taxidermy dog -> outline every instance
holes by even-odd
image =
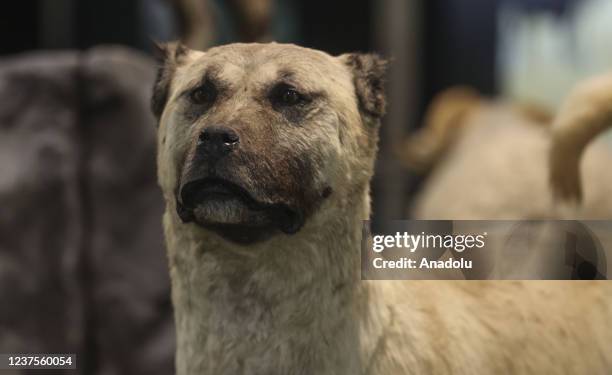
[[[369,187],[376,155],[379,125],[385,109],[384,84],[385,61],[371,54],[346,54],[337,56],[293,45],[273,44],[233,44],[196,52],[172,43],[161,48],[163,60],[153,94],[152,107],[158,119],[158,176],[167,207],[163,219],[170,269],[177,335],[176,370],[178,375],[255,375],[540,374],[608,374],[612,368],[612,287],[599,283],[574,283],[361,281],[360,254],[363,221],[370,217]]]

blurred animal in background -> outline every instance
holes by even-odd
[[[79,369],[53,372],[59,374],[169,374],[173,367],[174,331],[160,221],[163,203],[155,181],[155,121],[149,110],[149,94],[155,74],[155,62],[148,57],[129,48],[105,46],[79,51],[29,53],[3,59],[0,63],[0,289],[0,353],[77,353]]]
[[[495,104],[490,100],[485,99],[474,89],[464,86],[459,86],[444,90],[434,98],[425,115],[423,127],[396,148],[396,154],[406,167],[418,173],[426,173],[437,163],[454,144],[457,139],[461,137],[464,125],[471,126],[469,117],[486,107]],[[534,105],[526,104],[504,103],[511,109],[538,125],[549,125],[552,120],[552,114],[545,109]]]
[[[409,214],[416,219],[517,220],[542,219],[612,219],[612,174],[608,171],[612,162],[612,152],[604,137],[599,137],[612,123],[612,76],[594,78],[581,84],[569,97],[555,118],[539,108],[529,105],[487,101],[468,88],[455,88],[444,92],[435,99],[426,116],[424,128],[404,142],[399,152],[403,162],[415,171],[429,172]],[[520,270],[537,269],[542,277],[571,273],[564,265],[556,266],[559,252],[558,225],[539,225],[537,231],[522,231],[523,239],[539,249],[520,257]],[[609,234],[606,230],[595,233],[601,240],[610,242]],[[507,263],[501,258],[496,264],[502,268]],[[500,243],[499,257],[506,256]]]
[[[219,30],[220,16],[219,11],[215,6],[214,1],[206,0],[169,0],[173,6],[178,17],[181,28],[181,40],[191,48],[204,50],[215,44]],[[237,31],[237,40],[244,42],[261,42],[271,40],[271,26],[273,11],[273,0],[227,0],[226,5]]]
[[[596,103],[597,98],[603,102],[605,97],[600,93],[601,79],[581,89],[560,113],[552,127],[553,115],[535,105],[498,102],[483,99],[472,90],[464,88],[450,89],[437,97],[426,114],[424,127],[399,147],[399,157],[411,169],[429,173],[409,212],[411,217],[423,219],[540,219],[559,217],[558,205],[553,202],[548,176],[552,173],[553,188],[567,193],[578,186],[577,164],[582,160],[582,178],[586,182],[583,206],[573,217],[599,219],[612,217],[612,198],[607,193],[612,185],[612,174],[606,173],[612,158],[611,149],[598,139],[593,142],[584,156],[582,151],[604,128],[594,128],[575,116],[589,110],[582,118],[589,121],[598,120],[607,113],[604,106]],[[576,120],[568,122],[567,116]],[[602,110],[588,109],[594,106]]]
[[[577,203],[591,207],[599,204],[608,209],[612,217],[612,193],[612,174],[610,170],[612,163],[612,144],[608,142],[601,142],[590,146],[590,142],[596,137],[608,130],[612,125],[612,73],[590,79],[579,84],[577,88],[571,93],[557,115],[552,131],[552,137],[550,153],[550,181],[554,195],[561,201]],[[594,166],[595,161],[607,167],[607,173]],[[594,197],[600,197],[599,201],[594,201]]]
[[[185,44],[189,46],[206,49],[213,45],[215,38],[215,21],[209,0],[169,0],[172,5],[179,20],[181,40],[183,40]]]
[[[406,167],[417,173],[425,173],[436,164],[451,146],[462,130],[463,125],[467,123],[466,118],[483,104],[483,98],[474,90],[468,87],[456,87],[445,90],[435,97],[425,115],[423,127],[406,140],[396,147],[396,154]]]

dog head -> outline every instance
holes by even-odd
[[[263,240],[280,233],[295,234],[311,217],[321,212],[326,201],[349,206],[351,197],[366,192],[372,174],[377,142],[377,130],[385,105],[383,86],[384,61],[374,55],[350,54],[334,57],[322,52],[292,45],[273,44],[235,44],[213,48],[205,52],[190,50],[176,43],[160,46],[162,61],[152,98],[152,109],[158,120],[158,161],[159,181],[169,208],[187,225],[193,224],[215,232],[230,241],[246,244]]]

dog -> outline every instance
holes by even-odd
[[[226,374],[338,375],[343,374],[551,374],[572,373],[607,374],[612,367],[611,288],[599,283],[478,283],[410,281],[396,282],[360,280],[360,249],[363,221],[370,216],[369,186],[374,167],[380,121],[385,112],[384,79],[386,61],[372,54],[347,54],[336,56],[293,45],[273,44],[234,44],[212,48],[205,52],[190,50],[176,43],[161,46],[162,61],[153,94],[152,109],[158,120],[158,174],[166,205],[164,223],[177,334],[176,371],[177,375]]]
[[[472,90],[460,87],[447,90],[435,98],[426,115],[424,127],[405,141],[398,149],[400,158],[408,168],[421,173],[428,172],[428,176],[408,211],[409,216],[419,219],[495,219],[510,220],[533,219],[609,219],[612,214],[612,199],[607,192],[612,184],[612,175],[606,172],[612,159],[610,149],[599,135],[606,129],[607,123],[600,118],[606,115],[603,77],[579,85],[556,116],[532,104],[485,100]],[[587,181],[585,198],[579,207],[574,204],[582,194],[582,180]],[[596,120],[599,128],[592,125]]]
[[[406,168],[416,173],[423,174],[432,170],[438,162],[442,160],[464,133],[469,131],[473,123],[473,118],[480,112],[494,106],[501,107],[536,125],[546,126],[552,123],[552,114],[544,108],[532,103],[515,103],[490,100],[482,96],[475,90],[467,86],[456,86],[444,90],[434,97],[425,114],[422,127],[417,131],[395,147],[396,155]]]

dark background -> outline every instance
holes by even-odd
[[[418,17],[417,24],[408,26],[409,36],[395,35],[391,32],[381,36],[379,30],[385,22],[384,8],[390,2],[366,0],[339,1],[319,0],[296,0],[292,1],[278,1],[290,16],[291,25],[274,38],[282,41],[291,42],[337,54],[350,51],[376,51],[395,59],[393,49],[406,38],[407,54],[403,59],[410,59],[414,72],[404,76],[403,90],[411,90],[409,103],[410,113],[403,115],[402,124],[390,126],[396,129],[392,134],[404,133],[415,127],[431,97],[444,88],[459,84],[469,85],[486,94],[495,94],[494,72],[495,68],[495,17],[498,1],[486,0],[471,0],[469,6],[462,0],[425,0],[413,8],[421,14],[405,14],[404,23]],[[85,49],[101,44],[121,44],[149,52],[151,48],[139,2],[120,0],[52,1],[36,0],[6,2],[0,17],[0,55],[8,55],[38,49]],[[378,175],[374,185],[374,216],[401,217],[404,212],[398,207],[405,207],[406,194],[415,190],[418,180],[407,175],[403,178],[395,165],[386,160],[390,156],[382,152],[379,164],[391,169],[382,173],[393,177],[396,188],[389,192],[380,192],[386,188]],[[392,196],[387,203],[377,204],[376,195]],[[388,142],[383,132],[380,146],[384,150]],[[383,38],[396,38],[400,40],[386,43]],[[227,36],[220,41],[229,41]]]

